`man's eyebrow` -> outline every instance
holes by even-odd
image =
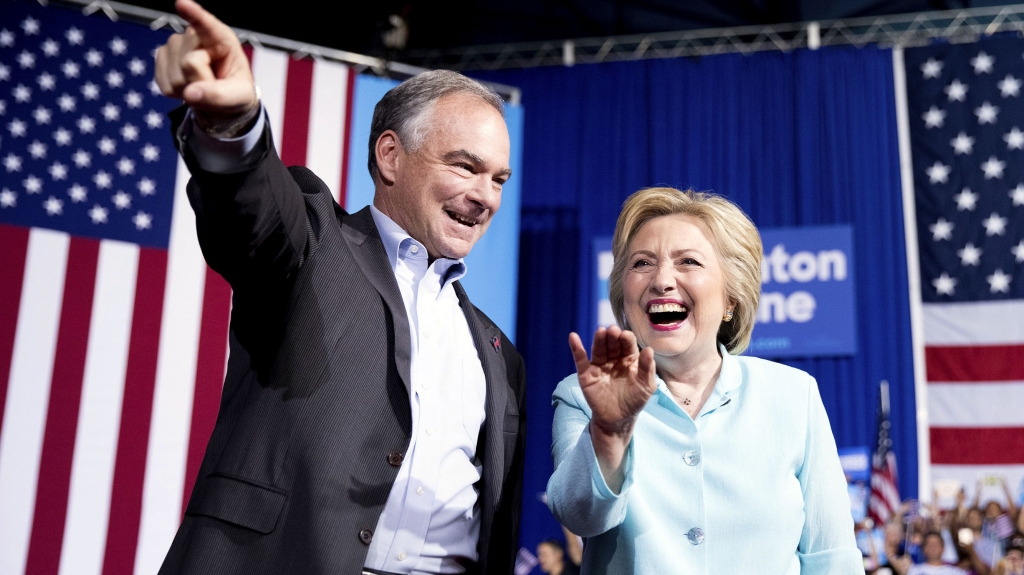
[[[458,159],[462,159],[467,160],[475,164],[480,165],[484,164],[484,160],[479,156],[464,149],[460,149],[446,153],[443,158],[446,161],[450,161]]]
[[[485,164],[485,161],[478,155],[464,149],[460,149],[458,150],[451,151],[443,155],[444,161],[449,162],[460,159],[468,161],[477,166],[481,166]],[[512,172],[511,168],[505,168],[497,173],[498,176],[503,176],[507,178],[511,176]]]

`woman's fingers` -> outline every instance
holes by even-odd
[[[638,370],[638,380],[645,389],[652,393],[656,386],[655,379],[656,367],[654,359],[653,348],[646,348],[639,353]]]
[[[591,362],[596,365],[604,365],[608,360],[608,332],[606,328],[602,327],[595,330],[591,351]]]
[[[569,346],[575,362],[578,375],[582,375],[590,366],[590,362],[588,358],[587,353],[578,334],[572,331],[569,336]]]
[[[623,356],[628,356],[638,354],[638,343],[635,334],[631,331],[627,330],[623,330],[620,336],[620,346]]]

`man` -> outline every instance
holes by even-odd
[[[509,142],[500,99],[478,83],[451,72],[424,73],[389,92],[376,107],[371,134],[369,167],[375,183],[374,205],[350,216],[335,204],[325,184],[304,168],[286,169],[277,158],[244,52],[231,30],[191,0],[178,0],[177,12],[192,25],[184,34],[173,35],[157,54],[156,81],[166,95],[184,99],[190,111],[178,110],[173,127],[178,145],[193,175],[188,191],[204,256],[234,287],[231,352],[219,416],[183,521],[160,573],[511,573],[516,555],[524,444],[524,372],[521,358],[499,329],[469,302],[457,279],[467,272],[462,260],[485,231],[500,203],[501,186],[509,176]]]
[[[553,539],[549,539],[538,544],[537,549],[537,557],[539,566],[542,572],[549,575],[577,575],[581,572],[579,566],[567,559],[560,542]]]
[[[1004,560],[1005,570],[1004,575],[1024,575],[1024,534],[1016,533],[1009,540]]]
[[[929,531],[924,534],[921,547],[925,558],[925,562],[920,564],[912,565],[906,575],[966,575],[966,572],[959,568],[945,563],[942,559],[945,543],[941,534],[936,531]]]

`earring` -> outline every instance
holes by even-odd
[[[723,319],[724,322],[728,322],[732,321],[734,314],[733,310],[727,310],[727,311]]]

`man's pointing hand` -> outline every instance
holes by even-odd
[[[252,111],[258,102],[253,78],[248,61],[238,38],[230,28],[192,0],[176,0],[177,13],[190,24],[184,33],[172,35],[156,53],[155,80],[164,95],[184,100],[193,110],[202,123],[212,126],[228,124]]]

